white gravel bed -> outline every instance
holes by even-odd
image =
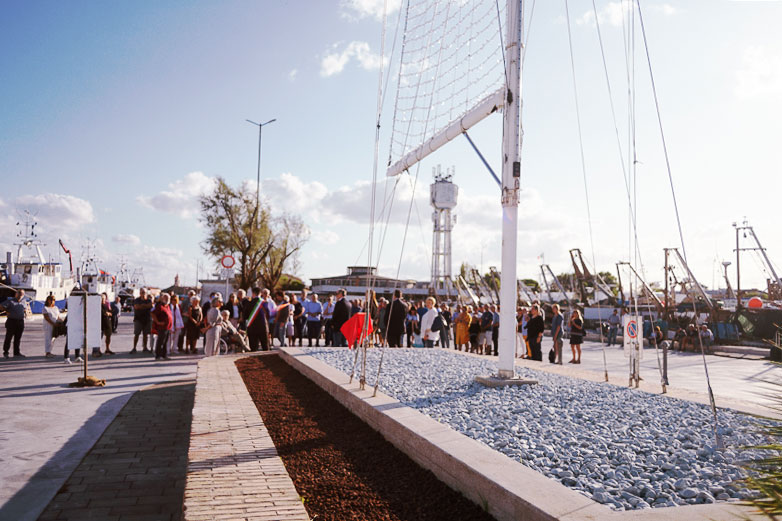
[[[496,373],[496,361],[463,356],[441,349],[386,349],[379,389],[401,402],[595,500],[617,510],[623,510],[740,500],[753,495],[739,480],[745,475],[739,462],[756,457],[761,453],[741,448],[766,441],[754,431],[762,420],[732,411],[718,411],[718,420],[725,445],[724,450],[715,450],[711,408],[700,404],[637,391],[604,383],[599,383],[518,367],[517,374],[538,380],[539,385],[498,388],[487,388],[473,381],[474,375]],[[343,349],[305,348],[308,354],[348,374],[352,368],[354,352]],[[381,350],[373,349],[367,353],[368,384],[374,385]]]

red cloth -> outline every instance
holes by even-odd
[[[172,328],[173,320],[172,314],[169,306],[163,306],[159,304],[152,310],[153,317],[152,330],[152,334],[160,334],[160,332],[169,330]]]
[[[361,312],[354,315],[341,327],[340,331],[346,338],[349,348],[352,348],[356,342],[361,343],[365,338],[363,329],[365,320],[366,313]],[[367,335],[371,334],[373,330],[371,319],[368,324]]]

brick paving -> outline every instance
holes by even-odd
[[[184,504],[186,521],[228,520],[309,521],[309,517],[235,365],[236,356],[221,356],[202,359],[199,364],[192,423]]]
[[[181,521],[191,421],[191,411],[194,397],[195,383],[191,380],[154,385],[136,392],[74,471],[41,515],[39,521],[89,520],[96,521]]]

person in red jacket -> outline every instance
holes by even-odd
[[[172,328],[173,320],[169,305],[170,296],[164,292],[160,297],[158,302],[152,312],[152,334],[156,336],[155,352],[156,360],[169,360],[166,352],[166,348],[168,344],[169,330]]]

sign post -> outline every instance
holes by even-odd
[[[640,361],[643,356],[643,342],[641,333],[643,324],[642,318],[638,316],[624,315],[623,320],[623,341],[624,355],[629,358],[630,371],[629,378],[629,386],[639,387],[640,377]]]
[[[80,346],[84,355],[84,376],[76,381],[69,386],[82,387],[105,386],[107,381],[88,375],[88,360],[90,348],[100,348],[101,335],[101,295],[74,291],[68,298],[68,310],[67,341],[70,346]]]
[[[227,302],[229,289],[229,281],[234,275],[234,267],[236,263],[235,258],[231,255],[224,255],[221,260],[221,264],[222,268],[221,273],[225,280],[225,288],[224,301]]]

